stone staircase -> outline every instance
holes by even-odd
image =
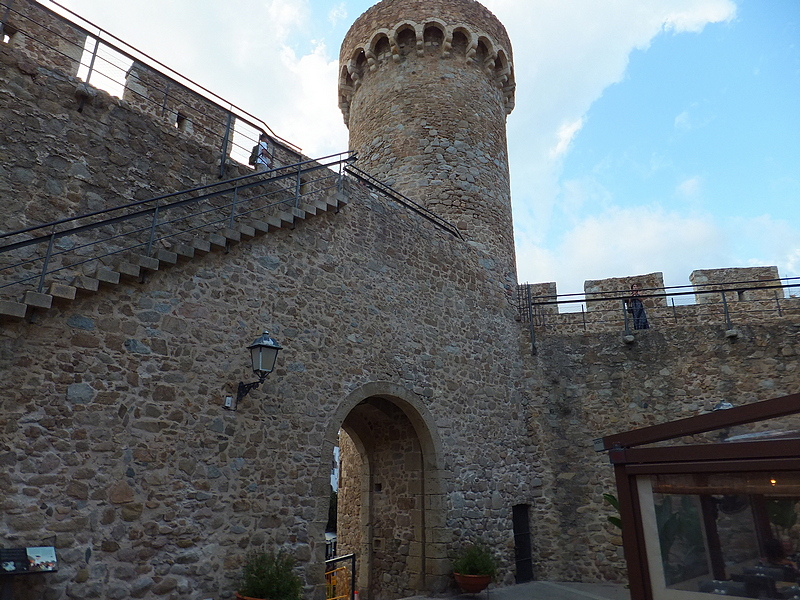
[[[0,321],[23,319],[37,309],[50,309],[55,302],[60,303],[72,301],[80,294],[101,292],[104,286],[115,286],[124,281],[142,281],[146,273],[172,267],[186,261],[201,257],[210,252],[224,250],[231,245],[287,227],[294,228],[298,222],[329,211],[338,212],[339,208],[347,203],[345,196],[334,189],[324,194],[316,194],[317,198],[299,202],[297,206],[283,206],[269,214],[261,215],[257,218],[249,218],[233,227],[223,227],[214,232],[199,234],[189,243],[173,243],[169,249],[162,248],[154,249],[150,255],[127,252],[124,257],[116,260],[113,267],[102,264],[98,258],[93,275],[73,274],[69,283],[52,281],[47,284],[46,291],[25,290],[20,300],[0,299]]]

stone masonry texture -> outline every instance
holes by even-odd
[[[335,193],[341,207],[150,273],[27,312],[26,318],[0,317],[0,547],[55,545],[60,571],[16,578],[13,592],[21,600],[111,599],[196,600],[233,598],[240,566],[248,553],[265,547],[286,550],[296,557],[306,599],[324,598],[324,557],[333,447],[341,441],[340,550],[356,553],[360,598],[376,600],[452,590],[451,559],[468,542],[491,546],[501,564],[497,586],[515,582],[512,506],[529,505],[535,578],[566,581],[625,581],[620,537],[606,519],[613,512],[601,497],[615,488],[607,455],[593,451],[593,438],[707,412],[722,400],[738,405],[795,393],[800,385],[800,307],[796,298],[739,297],[729,325],[719,316],[720,302],[711,298],[676,310],[653,300],[651,328],[624,339],[621,314],[560,315],[548,307],[534,325],[537,354],[532,354],[530,328],[517,311],[504,119],[509,107],[510,43],[501,24],[476,1],[383,1],[357,20],[343,46],[365,54],[360,86],[348,79],[351,53],[343,54],[349,125],[366,171],[392,162],[381,175],[432,210],[460,224],[464,241],[348,177]],[[81,83],[61,64],[12,44],[0,44],[0,231],[5,232],[216,181],[220,149],[127,101],[99,92],[79,113],[75,91]],[[266,328],[283,347],[275,371],[231,412],[221,407],[240,382],[254,381],[246,347]],[[390,48],[421,41],[422,55],[381,65],[382,31]],[[624,289],[632,280],[655,286],[659,273],[586,283],[588,293]],[[426,103],[392,104],[391,87],[399,82],[426,91]],[[449,96],[474,97],[474,112],[460,116],[433,110]],[[695,274],[694,285],[728,282],[752,272],[703,271]],[[392,132],[370,112],[397,110],[389,124],[407,126],[395,145],[385,143]],[[534,284],[534,296],[555,297],[555,284]],[[757,276],[766,281],[778,273],[766,267]],[[475,181],[447,175],[463,168]],[[482,55],[486,72],[468,61]],[[230,176],[250,172],[232,163]],[[12,273],[2,262],[0,285]],[[16,286],[2,300],[19,300]]]

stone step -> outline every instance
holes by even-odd
[[[195,252],[199,252],[204,254],[211,251],[211,244],[208,240],[200,238],[195,238],[193,241],[193,245]]]
[[[161,263],[172,265],[176,264],[178,260],[178,253],[164,249],[158,249],[155,253],[155,258]]]
[[[262,234],[265,234],[269,232],[270,227],[269,223],[262,221],[258,220],[254,220],[249,223],[255,231]]]
[[[24,318],[27,310],[27,304],[15,302],[12,301],[0,300],[0,315],[15,318]]]
[[[59,283],[51,283],[48,293],[55,298],[70,300],[74,300],[76,297],[77,288],[73,286]]]
[[[303,204],[299,207],[308,215],[316,216],[318,208],[315,204]]]
[[[99,288],[99,281],[97,278],[82,275],[74,277],[72,284],[76,289],[89,292],[97,292]]]
[[[241,241],[241,232],[237,230],[230,228],[223,228],[222,232],[222,236],[226,237],[226,242],[237,242],[237,243]]]
[[[157,271],[159,268],[159,261],[157,258],[144,255],[135,255],[132,259],[134,263],[144,269],[152,271]]]
[[[23,303],[32,307],[48,309],[51,308],[52,304],[53,296],[49,294],[31,291],[27,291],[24,296]]]
[[[96,272],[96,277],[100,282],[115,285],[119,284],[121,274],[107,267],[99,267]]]
[[[178,243],[173,246],[174,251],[179,257],[187,259],[192,259],[195,254],[195,249],[194,247],[179,243]]]
[[[212,247],[226,248],[228,243],[228,239],[224,236],[219,234],[211,233],[207,235],[207,240]]]
[[[124,261],[120,261],[117,266],[117,271],[123,276],[131,278],[139,278],[141,275],[141,267],[138,265]]]
[[[241,235],[247,237],[252,238],[256,236],[256,231],[254,227],[249,225],[242,224],[238,225]]]

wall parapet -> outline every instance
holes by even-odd
[[[518,287],[518,317],[520,321],[533,324],[534,328],[565,334],[574,334],[587,332],[630,332],[633,326],[627,303],[631,296],[630,287],[634,282],[638,284],[650,328],[716,323],[731,331],[740,325],[768,322],[787,317],[792,318],[800,314],[800,278],[780,278],[777,267],[762,267],[697,270],[690,275],[691,286],[663,286],[663,273],[658,272],[645,275],[585,281],[583,294],[557,294],[556,283],[523,284]]]
[[[260,133],[269,133],[276,145],[276,160],[284,165],[294,163],[301,159],[300,149],[278,135],[262,120],[177,72],[69,10],[55,3],[52,9],[34,0],[0,0],[0,44],[14,49],[42,67],[58,71],[64,75],[85,82],[75,93],[79,111],[97,95],[94,88],[108,90],[134,109],[161,120],[196,142],[214,148],[220,152],[220,177],[224,177],[226,165],[231,159],[245,165],[252,146],[256,144]]]

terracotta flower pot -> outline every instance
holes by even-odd
[[[268,599],[255,598],[241,595],[237,591],[236,596],[236,600],[266,600]]]
[[[454,575],[456,582],[465,593],[477,593],[485,589],[489,584],[491,580],[491,576],[487,575],[465,575],[454,573]]]

